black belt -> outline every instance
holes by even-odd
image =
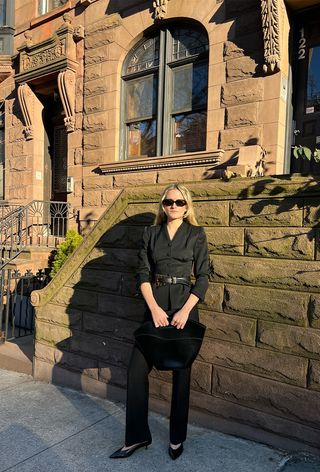
[[[191,279],[186,277],[179,277],[167,275],[157,274],[155,274],[154,278],[154,282],[157,286],[169,284],[181,284],[190,286],[191,284]]]

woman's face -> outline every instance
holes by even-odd
[[[168,206],[162,205],[165,213],[167,217],[167,222],[179,219],[183,219],[184,214],[187,210],[187,205],[180,207],[176,205],[176,203],[171,204],[173,205]],[[177,189],[172,189],[167,192],[165,199],[170,199],[175,201],[178,200],[184,200],[184,198],[181,192]]]

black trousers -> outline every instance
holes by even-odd
[[[149,380],[148,375],[152,369],[152,364],[148,363],[146,359],[138,347],[134,345],[129,364],[127,375],[126,427],[125,444],[129,446],[152,439],[148,423]],[[172,392],[170,418],[170,430],[169,435],[171,444],[178,444],[186,440],[188,419],[190,388],[191,368],[172,371]],[[197,307],[194,307],[190,313],[189,318],[198,321],[199,319]],[[144,320],[151,319],[147,312]],[[174,313],[168,312],[170,321]]]
[[[134,346],[129,365],[127,379],[126,423],[126,432],[125,443],[127,447],[133,444],[151,440],[152,438],[148,423],[148,414],[149,384],[148,375],[152,368],[152,365],[148,364],[144,356],[137,346]],[[173,371],[173,380],[170,419],[170,442],[174,444],[178,444],[186,440],[187,430],[189,403],[190,384],[191,366],[190,368]]]

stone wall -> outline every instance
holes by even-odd
[[[320,299],[319,276],[320,270],[319,235],[319,181],[296,178],[218,181],[203,182],[191,185],[199,221],[205,228],[214,269],[205,302],[201,306],[201,321],[207,325],[206,337],[199,356],[193,367],[191,402],[191,418],[214,428],[284,447],[320,450],[320,329]],[[136,293],[134,274],[137,262],[137,248],[144,225],[152,224],[162,186],[131,187],[121,192],[56,278],[42,291],[33,293],[33,302],[37,307],[34,373],[36,378],[70,385],[98,395],[124,399],[127,365],[133,340],[132,334],[141,319],[144,303]],[[152,371],[150,384],[151,404],[156,410],[167,411],[171,386],[169,373]]]

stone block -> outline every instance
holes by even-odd
[[[255,0],[246,0],[246,4],[242,4],[237,0],[228,0],[226,7],[226,15],[227,17],[231,17],[235,15],[237,16],[248,10],[257,8],[257,5]]]
[[[145,303],[143,299],[137,298],[122,297],[105,293],[98,293],[98,308],[97,312],[106,316],[111,316],[115,317],[124,318],[128,320],[142,322],[145,310]]]
[[[97,150],[102,148],[107,144],[111,146],[114,144],[114,139],[115,135],[114,130],[106,130],[104,131],[99,131],[86,134],[84,134],[83,140],[84,146],[84,150]]]
[[[110,189],[106,190],[102,190],[102,205],[106,207],[111,205],[119,195],[121,192],[121,190],[119,189],[113,190]]]
[[[254,33],[242,35],[237,37],[234,41],[225,41],[224,46],[223,54],[225,60],[232,59],[245,56],[252,51],[256,51],[263,50],[263,44],[261,32],[254,32]]]
[[[201,362],[197,360],[193,363],[192,367],[191,382],[191,388],[198,391],[210,393],[211,392],[212,378],[212,366],[207,363]]]
[[[132,345],[116,340],[95,334],[89,333],[76,332],[71,339],[71,351],[73,352],[91,356],[96,359],[109,363],[109,362],[115,366],[119,366],[124,368],[127,367],[132,348]]]
[[[109,175],[91,175],[87,176],[83,176],[83,186],[84,190],[107,189],[112,189],[113,185],[113,177]]]
[[[102,147],[98,149],[84,149],[83,160],[83,164],[88,165],[97,165],[105,162],[106,160],[106,155],[111,152],[113,152],[114,148],[106,148]]]
[[[84,193],[83,204],[86,206],[91,206],[96,207],[96,206],[100,207],[102,203],[101,192],[100,190],[90,190],[89,192],[87,189]]]
[[[95,64],[91,66],[87,66],[84,71],[84,82],[89,82],[89,81],[97,79],[101,77],[101,64]]]
[[[222,312],[223,294],[224,293],[222,284],[210,283],[209,282],[209,287],[207,292],[206,294],[205,301],[200,306],[204,309],[208,310],[208,309],[212,310],[216,312]]]
[[[82,312],[78,310],[65,306],[58,306],[50,303],[42,307],[37,310],[37,319],[53,324],[57,324],[76,329],[80,329],[82,324]]]
[[[53,346],[59,345],[59,349],[68,349],[70,346],[71,330],[65,327],[54,325],[40,320],[36,322],[36,340]]]
[[[238,257],[218,255],[212,255],[211,258],[213,269],[210,279],[215,282],[250,285],[282,289],[305,291],[320,291],[319,280],[320,266],[318,262],[291,261],[283,259],[268,259],[249,257]]]
[[[320,216],[320,209],[319,198],[309,198],[304,201],[304,212],[303,225],[306,226],[314,226],[319,224]]]
[[[309,379],[308,386],[310,389],[320,391],[320,363],[319,361],[311,360],[310,363],[310,374]]]
[[[121,225],[141,225],[145,226],[153,224],[158,210],[158,204],[129,204],[123,214],[119,218],[118,222],[121,222]]]
[[[227,82],[237,81],[253,77],[256,73],[259,67],[258,60],[251,56],[238,57],[240,58],[231,59],[226,62],[226,74]]]
[[[294,228],[296,229],[280,228],[261,228],[255,229],[251,228],[245,230],[245,254],[257,256],[277,258],[314,260],[314,232],[304,229]]]
[[[213,201],[201,202],[197,202],[194,204],[197,220],[200,225],[207,226],[228,226],[229,222],[229,206],[228,202],[224,201],[219,202]]]
[[[262,130],[260,126],[251,126],[245,127],[237,127],[239,128],[228,129],[221,131],[221,143],[220,145],[222,149],[233,149],[248,145],[255,144],[260,144],[261,140]]]
[[[255,375],[276,380],[282,382],[305,387],[308,367],[308,360],[298,357],[282,354],[264,349],[259,349],[255,347],[246,346],[242,344],[216,340],[206,338],[203,343],[197,360],[199,360],[219,366],[227,367],[239,371],[243,371]]]
[[[94,379],[98,379],[98,361],[94,359],[68,352],[64,352],[55,350],[55,365],[75,372],[81,372],[82,374]]]
[[[206,337],[211,338],[254,346],[256,341],[256,320],[248,318],[213,312],[202,310],[200,312],[200,322],[206,326]]]
[[[162,184],[166,184],[178,182],[182,183],[195,181],[202,180],[206,169],[202,167],[188,168],[187,167],[182,169],[166,170],[159,170],[159,175],[156,183]]]
[[[109,270],[114,270],[119,271],[121,270],[134,272],[137,270],[138,262],[138,250],[120,248],[122,249],[114,248],[106,248],[94,248],[89,255],[86,260],[86,269],[94,269],[102,271]]]
[[[67,312],[71,307],[76,308],[82,310],[87,310],[95,312],[97,307],[97,294],[91,291],[87,291],[68,287],[63,287],[53,298],[52,302],[58,305],[67,306]]]
[[[218,227],[213,228],[206,228],[206,232],[208,244],[209,252],[213,254],[226,254],[241,255],[243,254],[244,240],[244,232],[242,228]]]
[[[122,248],[133,249],[139,248],[141,241],[142,235],[144,230],[140,225],[136,228],[132,228],[128,226],[115,225],[102,235],[96,247]]]
[[[121,274],[116,272],[109,272],[104,269],[104,267],[97,268],[91,268],[85,267],[81,269],[78,269],[68,281],[66,285],[70,287],[75,287],[95,291],[104,291],[112,293],[119,293],[121,289],[122,282],[121,281]],[[98,261],[95,261],[96,264],[99,265]]]
[[[106,383],[116,385],[125,388],[127,384],[127,369],[122,368],[118,366],[113,366],[109,364],[104,364],[103,362],[99,362],[99,380]]]
[[[153,184],[157,183],[157,175],[158,175],[156,171],[136,173],[119,174],[115,174],[114,179],[114,188],[123,188],[129,186],[142,186],[148,184]]]
[[[99,64],[108,60],[109,60],[110,56],[110,51],[108,45],[104,45],[96,48],[88,49],[87,48],[85,55],[85,66],[89,66],[95,64]]]
[[[280,199],[261,199],[254,201],[235,201],[230,203],[230,226],[302,226],[302,210],[299,205],[299,201],[295,200],[290,201],[290,210],[284,207],[289,204]]]
[[[309,295],[301,292],[295,292],[248,286],[226,285],[225,290],[223,308],[223,312],[239,315],[250,316],[262,320],[281,322],[287,324],[292,324],[300,326],[308,326],[308,309]]]
[[[240,104],[257,102],[263,99],[264,88],[262,80],[258,78],[252,78],[248,79],[245,79],[238,82],[232,82],[222,85],[222,92],[221,101],[223,105],[228,106],[240,105]]]
[[[91,113],[87,115],[84,115],[83,122],[83,130],[88,133],[93,133],[104,130],[110,128],[110,123],[108,123],[108,118],[109,116],[107,112],[97,112],[95,113]]]
[[[300,387],[294,386],[248,374],[234,371],[220,367],[214,368],[213,385],[213,394],[227,400],[228,399],[235,403],[283,418],[298,422],[311,427],[319,428],[320,422],[320,411],[318,407],[320,400],[320,393],[308,390]]]
[[[55,362],[55,348],[51,346],[41,343],[37,341],[36,343],[35,341],[35,358],[43,360],[50,363],[50,364],[54,364]]]
[[[310,325],[314,328],[320,328],[320,296],[313,293],[310,297],[309,313]]]
[[[139,325],[138,322],[129,320],[122,318],[115,318],[110,316],[95,314],[87,312],[83,312],[83,330],[101,335],[106,335],[111,338],[115,339],[119,339],[123,341],[127,341],[132,342],[134,339],[133,334],[134,330],[138,328]]]
[[[278,323],[270,323],[262,321],[258,321],[257,340],[257,345],[261,347],[291,354],[319,360],[320,358],[320,332],[311,328],[301,328],[289,326],[285,326]]]
[[[226,110],[226,128],[233,128],[243,126],[249,126],[256,125],[258,121],[258,106],[257,102],[252,104],[247,104],[229,107]],[[256,163],[257,159],[253,162]],[[238,162],[240,163],[240,158]]]

